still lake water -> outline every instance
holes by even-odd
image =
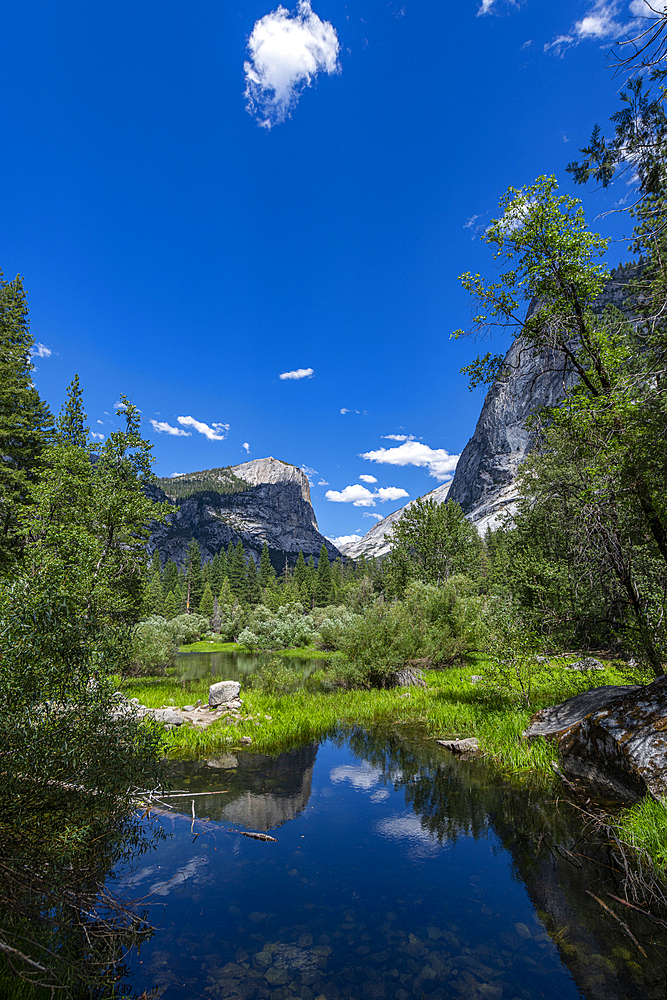
[[[185,793],[160,820],[169,836],[116,885],[127,898],[145,897],[155,934],[131,959],[132,985],[137,992],[159,985],[166,1000],[201,997],[270,1000],[422,1000],[575,1000],[665,1000],[667,937],[639,915],[616,904],[606,894],[623,895],[610,867],[608,847],[595,838],[581,845],[581,822],[573,809],[539,788],[507,781],[480,761],[458,761],[432,742],[411,739],[397,729],[374,734],[359,730],[273,757],[236,751],[199,761],[175,762],[172,773],[173,787]],[[606,915],[587,889],[621,912],[649,956],[647,961],[613,919]],[[247,839],[238,830],[269,832],[277,843]],[[193,801],[198,819],[191,834]]]
[[[211,652],[179,652],[175,658],[176,675],[183,681],[198,680],[209,676],[216,680],[239,680],[243,686],[251,686],[251,679],[253,675],[261,673],[262,667],[272,659],[274,654],[268,653],[246,653],[235,651],[221,651]],[[308,659],[293,657],[280,657],[281,663],[300,677],[300,686],[304,685],[310,676],[317,670],[326,666],[326,660]]]

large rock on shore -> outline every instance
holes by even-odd
[[[661,676],[647,686],[603,687],[586,692],[556,706],[542,710],[534,715],[524,735],[528,738],[543,736],[557,743],[562,767],[566,774],[579,779],[597,791],[624,799],[637,800],[648,794],[659,801],[667,801],[667,676]]]

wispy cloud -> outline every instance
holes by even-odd
[[[413,435],[397,434],[389,434],[387,435],[381,435],[382,439],[403,442],[417,440]]]
[[[516,7],[520,6],[519,0],[481,0],[481,3],[477,11],[476,16],[478,17],[487,15],[491,13],[497,13],[499,8],[504,5],[505,6]]]
[[[30,349],[29,353],[30,357],[48,358],[52,356],[53,352],[48,346],[37,341]]]
[[[452,478],[459,456],[450,454],[444,449],[434,449],[419,441],[409,438],[404,440],[398,447],[386,449],[382,448],[364,453],[360,456],[364,459],[382,464],[398,466],[415,466],[428,468],[430,475],[440,481],[446,481]],[[393,436],[393,440],[401,440],[401,436]]]
[[[375,518],[373,519],[382,520],[385,515],[373,512],[366,511],[361,515],[364,517]]]
[[[301,368],[292,371],[284,372],[279,375],[280,380],[299,380],[312,377],[314,374],[314,369],[310,368],[305,369]]]
[[[653,20],[667,13],[667,0],[631,0],[628,8],[630,16],[629,20],[624,14],[625,6],[618,0],[594,0],[582,18],[574,23],[567,33],[560,34],[550,42],[544,45],[544,52],[550,51],[556,55],[562,56],[567,49],[584,41],[594,41],[609,42],[634,31],[641,30],[643,19]]]
[[[151,418],[150,422],[156,432],[163,433],[174,436],[191,436],[191,432],[186,431],[174,426],[172,426],[168,423],[163,421],[157,421]]]
[[[250,453],[250,447],[248,442],[244,442],[242,445],[242,449],[248,454]]]
[[[366,483],[377,483],[377,478],[371,475],[363,474],[359,476],[360,480]]]
[[[340,414],[345,415],[349,413],[353,413],[360,414],[360,411],[355,409],[345,408],[341,408],[340,410]]]
[[[230,424],[214,423],[210,426],[203,422],[198,420],[191,416],[178,416],[177,421],[183,427],[190,427],[202,434],[210,441],[221,441],[226,439]]]
[[[329,484],[329,483],[323,479],[319,481],[317,485],[320,486],[330,485]]]
[[[336,31],[330,22],[323,21],[313,12],[309,0],[300,0],[295,11],[291,13],[281,6],[255,23],[247,45],[249,58],[244,64],[246,109],[256,118],[259,125],[269,130],[289,117],[305,87],[311,85],[321,71],[329,75],[341,72],[338,60],[339,43]]]
[[[92,439],[101,441],[104,440],[105,435],[101,433],[95,432],[91,432],[91,437]]]
[[[326,499],[332,502],[345,503],[351,503],[357,507],[376,507],[376,501],[385,502],[410,496],[408,492],[401,488],[394,487],[380,488],[373,493],[366,487],[359,484],[353,484],[345,487],[342,491],[328,490],[325,495]]]

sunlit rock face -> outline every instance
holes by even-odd
[[[415,503],[414,499],[404,507],[377,522],[365,535],[354,541],[341,544],[340,550],[348,558],[356,560],[362,557],[370,558],[383,556],[391,549],[390,537],[392,529],[403,513]],[[441,504],[446,499],[450,489],[451,483],[446,483],[425,495],[422,499],[429,499]]]
[[[150,487],[151,495],[158,500],[168,500],[175,508],[167,524],[153,526],[148,547],[151,554],[157,547],[164,561],[171,559],[180,565],[184,561],[191,538],[196,538],[204,560],[209,561],[223,547],[241,540],[246,550],[257,559],[265,542],[268,546],[275,566],[279,569],[284,567],[286,561],[292,566],[301,550],[307,559],[312,554],[317,562],[322,544],[326,545],[330,561],[340,555],[337,548],[320,534],[310,499],[308,479],[301,469],[272,458],[266,458],[236,466],[231,471],[249,484],[246,491],[228,494],[205,490],[181,500],[170,499],[157,487]]]
[[[572,375],[563,377],[562,362],[551,351],[533,355],[522,337],[516,337],[504,359],[504,372],[488,390],[474,433],[462,452],[452,481],[425,495],[439,502],[450,499],[460,504],[468,519],[483,536],[488,528],[495,529],[502,521],[505,514],[513,515],[518,497],[516,482],[517,471],[533,446],[533,439],[526,425],[529,417],[542,407],[556,405],[573,382]],[[341,550],[348,558],[380,557],[390,550],[389,533],[408,505],[375,525],[357,541],[344,544]],[[631,265],[617,268],[594,305],[594,312],[601,313],[608,305],[628,313],[626,302],[629,280],[637,275],[637,267]],[[537,307],[537,302],[532,302],[527,313],[527,319]]]

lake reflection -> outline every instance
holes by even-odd
[[[623,916],[650,956],[647,962],[620,928],[584,890],[610,902],[607,893],[620,894],[604,845],[594,841],[576,846],[582,835],[580,820],[568,806],[555,807],[547,791],[507,782],[480,762],[459,762],[432,743],[411,741],[398,734],[356,732],[272,758],[238,750],[203,761],[175,763],[172,782],[184,797],[170,800],[176,811],[160,820],[172,834],[121,887],[126,896],[149,896],[150,919],[158,929],[132,963],[136,992],[160,984],[166,999],[191,997],[319,1000],[406,1000],[576,998],[625,1000],[665,998],[664,943],[641,916],[625,910]],[[270,831],[278,843],[250,840],[234,830]],[[198,819],[191,835],[193,801]]]
[[[210,676],[218,680],[229,679],[242,681],[245,686],[252,686],[251,679],[253,675],[261,674],[263,666],[269,662],[275,654],[267,653],[246,653],[235,651],[203,651],[178,653],[175,658],[176,675],[182,680],[197,680]],[[283,665],[293,671],[300,677],[300,686],[303,686],[316,670],[326,667],[326,660],[281,656],[280,660]]]

